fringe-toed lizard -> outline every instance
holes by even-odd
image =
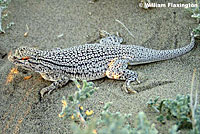
[[[94,80],[102,78],[107,76],[108,78],[120,80],[125,80],[125,88],[128,93],[128,91],[137,92],[130,89],[130,82],[135,81],[139,82],[137,73],[131,70],[127,69],[127,65],[135,65],[139,64],[148,63],[174,58],[182,55],[190,51],[194,47],[195,41],[194,36],[195,35],[191,34],[191,42],[186,46],[181,48],[169,50],[156,50],[140,46],[132,45],[122,45],[123,38],[117,36],[111,35],[107,37],[101,39],[99,43],[80,45],[82,46],[76,46],[71,48],[63,49],[58,48],[50,50],[45,51],[39,50],[35,48],[23,47],[16,49],[15,53],[9,55],[8,58],[11,62],[26,69],[34,71],[40,73],[43,78],[53,82],[50,86],[43,88],[40,92],[42,98],[45,93],[49,93],[54,90],[65,85],[70,80],[76,79],[81,80]]]

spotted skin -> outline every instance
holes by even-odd
[[[121,37],[112,35],[101,39],[99,43],[91,44],[87,44],[65,49],[58,48],[50,50],[43,51],[35,48],[24,47],[20,47],[16,49],[15,53],[9,55],[8,58],[11,62],[26,69],[34,71],[40,73],[43,78],[54,82],[49,86],[44,88],[40,91],[42,98],[45,93],[49,93],[54,90],[67,84],[68,81],[73,79],[84,80],[94,80],[102,78],[106,76],[111,79],[125,80],[125,88],[127,92],[131,92],[136,93],[136,90],[131,90],[130,86],[130,82],[135,81],[139,82],[137,73],[131,70],[127,69],[127,65],[134,65],[154,62],[174,58],[182,55],[188,52],[193,48],[195,43],[194,37],[192,34],[190,43],[184,47],[176,49],[170,50],[156,50],[134,45],[123,45],[121,44],[123,40]]]

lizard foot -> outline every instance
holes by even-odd
[[[133,80],[130,80],[126,81],[123,87],[123,89],[126,93],[130,94],[134,94],[138,93],[138,92],[130,87],[130,82]],[[138,79],[134,80],[138,83],[136,84],[140,84],[140,81]]]
[[[43,98],[44,96],[44,94],[48,93],[48,95],[54,90],[59,88],[65,85],[66,85],[69,80],[67,77],[62,77],[62,78],[58,80],[53,82],[50,86],[43,88],[40,92],[41,97]],[[47,76],[46,74],[45,76]]]
[[[128,87],[126,83],[125,83],[122,89],[127,93],[130,94],[134,94],[139,93],[137,91],[133,89],[129,86]]]
[[[45,88],[44,88],[40,90],[40,94],[43,99],[44,95],[45,94],[47,93],[48,95],[55,89],[51,89],[47,87]]]

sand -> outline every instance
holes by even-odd
[[[60,89],[55,91],[50,95],[39,101],[38,91],[52,83],[42,79],[38,73],[27,71],[19,68],[19,73],[15,76],[14,80],[6,85],[6,79],[11,69],[15,66],[8,61],[7,57],[9,52],[21,46],[37,47],[44,50],[58,47],[65,48],[96,41],[99,36],[99,30],[105,30],[111,33],[119,32],[127,44],[133,44],[156,49],[172,49],[184,46],[190,42],[190,32],[198,25],[195,19],[190,18],[191,14],[183,8],[153,8],[146,11],[138,6],[138,1],[130,0],[99,0],[92,4],[87,0],[20,0],[13,0],[8,7],[9,15],[8,19],[3,21],[4,27],[12,21],[16,24],[6,31],[6,33],[0,35],[0,117],[1,119],[0,130],[2,134],[9,134],[13,133],[18,134],[56,134],[61,133],[71,134],[70,124],[71,120],[63,120],[57,116],[61,111],[62,107],[61,100],[63,95],[72,95],[76,90],[74,83],[72,82]],[[169,98],[175,98],[177,94],[186,94],[190,92],[193,69],[197,67],[197,76],[196,83],[199,82],[200,54],[200,47],[196,46],[192,51],[185,55],[174,59],[150,64],[135,66],[130,66],[129,69],[137,71],[141,80],[148,79],[137,86],[132,85],[140,93],[130,95],[121,90],[124,83],[123,81],[111,80],[107,78],[94,81],[95,85],[100,88],[84,103],[83,107],[94,110],[94,116],[98,117],[104,106],[100,102],[114,102],[110,109],[111,112],[132,113],[131,123],[132,122],[139,111],[144,111],[147,115],[151,123],[155,123],[159,132],[164,134],[168,133],[168,130],[174,122],[167,122],[164,126],[155,120],[156,113],[145,106],[149,99],[158,96],[162,99]],[[133,34],[134,38],[124,29],[124,27],[115,21],[117,19],[124,23]],[[27,31],[26,24],[29,28],[29,32],[27,38],[23,35]],[[33,76],[29,79],[24,81],[24,77],[29,75]],[[188,0],[180,0],[176,2],[188,3]],[[168,2],[173,2],[173,0],[169,0]],[[59,38],[58,36],[64,34]]]

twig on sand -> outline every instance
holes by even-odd
[[[26,25],[27,30],[24,34],[24,37],[27,37],[29,32],[29,28],[27,24]]]
[[[195,114],[197,106],[197,99],[198,97],[197,88],[195,94],[195,100],[193,105],[193,90],[195,77],[196,69],[196,67],[193,72],[192,80],[191,85],[190,100],[190,107],[192,114],[192,128],[194,129],[196,125],[196,121]]]
[[[128,28],[120,21],[116,19],[116,22],[120,23],[128,32],[134,39],[134,37],[133,35]]]

